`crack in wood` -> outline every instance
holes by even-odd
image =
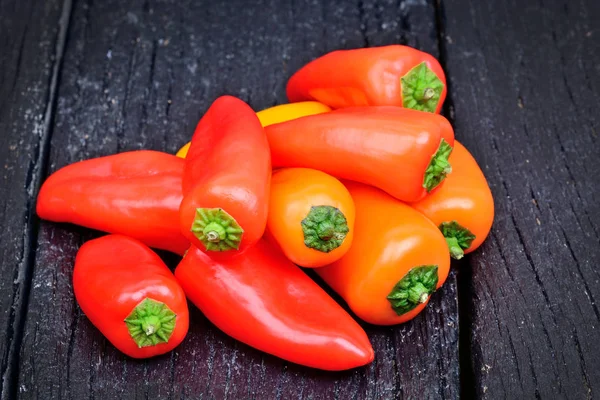
[[[127,117],[127,109],[128,101],[132,88],[132,77],[135,61],[135,57],[139,38],[133,40],[132,49],[129,55],[129,59],[126,78],[125,77],[126,86],[121,108],[121,114],[119,122],[119,126],[117,130],[117,153],[120,152],[123,145],[123,141],[125,137],[125,133]]]
[[[523,234],[516,221],[514,214],[511,213],[510,217],[519,241],[522,247],[527,261],[531,268],[532,273],[533,272],[535,280],[539,287],[546,303],[550,308],[552,305],[549,296],[545,287],[540,277],[538,269],[533,261],[530,253],[529,248],[526,244]],[[556,326],[557,325],[556,318],[553,313],[550,313]]]
[[[600,312],[590,289],[588,282],[585,278],[581,269],[581,265],[573,249],[566,233],[563,227],[557,222],[563,235],[564,241],[565,239],[565,244],[572,258],[575,262],[577,269],[579,275],[584,285],[585,293],[589,300],[595,315],[599,322],[600,320]]]
[[[400,38],[399,42],[406,45],[408,43],[407,32],[411,32],[411,24],[408,17],[408,7],[406,7],[406,0],[398,0],[397,5],[397,9],[399,10],[400,22]],[[438,43],[438,50],[439,48],[439,36],[436,40]],[[438,27],[436,24],[436,30]],[[416,43],[416,44],[418,48],[418,43]]]
[[[168,399],[173,400],[173,399],[175,395],[175,367],[176,361],[178,354],[177,350],[170,352],[170,358],[169,356],[170,361],[169,366],[169,383],[170,381],[169,388]]]
[[[531,350],[527,349],[527,353],[528,355],[530,372],[531,374],[534,386],[534,393],[536,400],[543,400],[539,391],[539,386],[537,376],[535,370],[535,365],[531,354]]]
[[[22,59],[26,37],[27,37],[28,26],[25,22],[24,30],[20,41],[17,55],[16,66],[16,70],[15,75],[13,79],[13,82],[9,91],[9,96],[4,97],[2,103],[0,103],[0,110],[4,105],[6,101],[10,98],[10,94],[14,93],[15,88],[19,79],[22,67]],[[27,21],[31,20],[32,13],[33,11],[33,7],[31,7],[29,18],[28,17]]]
[[[72,6],[71,0],[65,0],[63,6],[54,47],[54,61],[51,68],[50,81],[45,105],[43,127],[36,148],[36,156],[32,158],[28,168],[25,183],[29,195],[27,200],[25,221],[26,225],[23,235],[23,252],[21,260],[21,267],[17,269],[18,273],[20,288],[16,288],[11,309],[10,328],[7,334],[7,339],[10,344],[7,356],[6,368],[2,373],[2,391],[0,395],[1,400],[15,397],[19,391],[18,385],[19,365],[19,355],[24,328],[35,257],[35,245],[37,241],[38,224],[34,220],[34,206],[43,176],[46,170],[51,136],[53,119],[60,73]]]
[[[462,262],[460,271],[457,278],[459,339],[459,371],[460,395],[464,398],[475,398],[475,366],[473,360],[473,345],[472,341],[473,327],[472,313],[474,308],[473,303],[473,296],[472,283],[473,273],[471,263]],[[435,20],[438,50],[439,55],[438,59],[443,69],[447,72],[447,63],[446,18],[444,4],[442,0],[434,0]],[[443,109],[445,115],[454,126],[454,115],[449,111],[454,107],[451,76],[448,73],[446,77],[447,95]]]
[[[550,350],[554,363],[552,366],[553,371],[557,377],[556,382],[558,384],[558,388],[559,394],[563,392],[561,379],[559,377],[559,373],[556,366],[557,359],[556,355],[556,351],[553,345],[551,340],[551,336],[544,322],[544,321],[542,316],[540,312],[540,318],[542,329],[545,339],[547,345]],[[559,328],[556,325],[555,328]]]
[[[397,353],[396,338],[396,334],[388,339],[390,343],[391,351],[394,356],[393,363],[394,386],[393,387],[394,398],[398,399],[403,397],[402,394],[401,386],[399,383],[399,376],[400,378],[398,363],[396,357]]]
[[[575,263],[577,268],[578,274],[584,286],[584,292],[589,301],[591,306],[598,321],[600,321],[600,312],[593,296],[587,280],[585,278],[581,269],[581,265],[572,247],[567,234],[562,225],[558,220],[551,206],[548,202],[548,206],[550,214],[555,223],[559,228],[564,240],[564,243],[568,250],[571,257]]]
[[[595,238],[600,244],[600,235],[595,225],[591,219],[586,209],[584,208],[583,207],[582,212],[588,221],[589,225],[590,225],[595,236]],[[571,212],[572,212],[576,219],[579,227],[583,230],[583,226],[576,211],[572,201],[569,201],[570,207]]]
[[[517,353],[513,342],[512,335],[509,334],[508,337],[509,343],[511,350],[513,358],[515,361],[515,365],[519,379],[518,380],[522,391],[523,389],[523,384],[521,371],[519,365]]]
[[[586,397],[589,400],[593,399],[593,393],[588,374],[585,361],[577,333],[577,329],[573,329],[572,334],[574,342],[579,358],[580,365],[582,376],[583,376],[584,384],[587,390]]]
[[[287,362],[284,362],[281,369],[281,372],[278,378],[278,382],[276,390],[276,397],[275,395],[276,400],[281,400],[282,392],[282,384],[286,379],[288,366],[287,368]]]
[[[138,132],[142,133],[147,124],[148,114],[147,110],[151,102],[152,95],[155,91],[153,85],[155,76],[155,66],[158,48],[158,44],[156,40],[153,40],[151,50],[149,72],[148,76],[149,76],[147,85],[145,91],[144,99],[141,105],[141,117],[138,123]]]
[[[73,353],[76,334],[78,328],[79,322],[79,317],[81,313],[79,307],[77,307],[75,298],[73,301],[73,311],[72,311],[74,323],[71,327],[71,334],[69,338],[68,346],[67,351],[66,371],[67,391],[69,398],[71,397],[70,389],[71,375],[71,360]]]
[[[357,6],[360,24],[360,30],[363,40],[364,47],[370,47],[370,46],[367,29],[367,21],[365,17],[365,11],[364,4],[363,0],[359,0]]]

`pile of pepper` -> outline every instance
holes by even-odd
[[[245,102],[229,95],[217,98],[197,125],[191,140],[175,156],[155,151],[134,151],[78,162],[58,170],[43,183],[37,202],[37,215],[46,220],[74,223],[111,234],[85,243],[77,255],[73,275],[74,294],[83,312],[114,346],[131,357],[145,358],[171,351],[186,337],[189,321],[186,297],[225,333],[253,347],[295,363],[326,370],[345,370],[370,363],[375,355],[363,328],[299,267],[312,268],[342,298],[357,317],[371,324],[392,325],[411,320],[425,307],[432,293],[443,285],[449,272],[451,257],[458,259],[479,247],[491,229],[494,212],[493,198],[483,173],[467,149],[455,140],[453,128],[439,113],[446,95],[445,73],[433,56],[406,46],[391,46],[331,52],[309,63],[293,75],[286,86],[289,103],[255,113]],[[184,256],[173,274],[151,247],[170,251]]]

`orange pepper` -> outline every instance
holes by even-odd
[[[436,226],[422,214],[376,188],[353,182],[345,182],[355,203],[356,215],[353,244],[344,257],[329,265],[314,271],[335,291],[344,299],[355,314],[366,322],[381,325],[391,325],[405,322],[413,318],[426,306],[431,294],[444,283],[449,273],[450,259],[448,248],[444,237]]]
[[[447,240],[452,257],[459,260],[463,255],[471,252],[480,246],[487,236],[491,228],[494,216],[494,204],[492,194],[484,175],[474,158],[463,145],[455,141],[454,149],[449,159],[453,169],[442,186],[419,202],[410,205],[424,214],[434,223],[439,226]]]
[[[348,251],[352,242],[354,227],[355,210],[351,195],[339,180],[321,171],[304,168],[288,168],[275,171],[272,176],[267,227],[267,238],[276,242],[288,258],[296,264],[306,267],[320,267],[336,261]]]
[[[324,104],[314,101],[304,101],[295,103],[279,105],[265,109],[256,113],[262,126],[265,127],[270,125],[287,121],[305,116],[323,113],[331,111],[331,108]],[[176,156],[182,158],[186,158],[191,142],[189,142],[177,151]]]

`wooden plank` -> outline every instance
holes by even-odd
[[[239,96],[258,110],[285,101],[285,80],[303,64],[331,49],[404,42],[437,54],[434,5],[421,1],[384,1],[353,4],[343,1],[314,1],[207,2],[171,1],[159,2],[82,1],[75,3],[61,83],[55,130],[51,147],[51,170],[81,159],[137,148],[149,148],[173,152],[188,140],[199,117],[217,96],[226,93]],[[83,229],[41,222],[32,293],[21,354],[20,396],[27,398],[237,398],[456,398],[458,394],[458,313],[455,274],[451,275],[445,288],[435,295],[428,309],[414,321],[398,327],[366,327],[376,351],[376,361],[369,367],[342,373],[325,373],[300,367],[263,354],[229,338],[211,325],[197,310],[193,309],[190,331],[184,343],[170,354],[143,362],[123,357],[96,331],[78,309],[72,296],[71,269],[78,246],[95,234]]]
[[[0,130],[2,137],[0,156],[2,163],[0,185],[0,295],[0,395],[1,399],[10,398],[16,393],[18,366],[18,355],[29,290],[37,230],[33,210],[34,201],[44,169],[51,130],[51,118],[53,113],[58,72],[65,33],[60,24],[64,2],[60,0],[48,0],[42,4],[32,1],[1,0],[0,5],[0,90]],[[64,15],[61,24],[67,24]]]
[[[472,256],[465,275],[472,278],[471,318],[472,332],[468,340],[473,359],[472,395],[485,398],[597,398],[600,394],[599,320],[600,276],[597,264],[600,259],[600,209],[596,198],[600,190],[598,149],[600,52],[597,23],[600,18],[600,3],[594,0],[525,2],[512,0],[500,2],[445,1],[440,20],[444,29],[446,66],[450,80],[451,99],[457,136],[474,154],[484,169],[496,199],[497,215],[492,234],[481,250]]]

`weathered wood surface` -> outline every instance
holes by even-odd
[[[444,58],[450,81],[451,103],[457,135],[474,154],[484,168],[496,199],[497,215],[491,237],[469,260],[471,294],[467,304],[460,304],[470,318],[460,329],[470,333],[466,342],[471,350],[474,375],[472,395],[485,398],[561,398],[586,399],[600,398],[600,316],[597,303],[600,299],[599,269],[600,253],[600,195],[598,131],[600,124],[600,51],[599,40],[600,1],[549,1],[529,2],[509,0],[504,2],[478,1],[454,1],[444,4]]]
[[[5,166],[2,184],[0,307],[1,398],[79,399],[83,398],[330,399],[459,398],[597,398],[600,392],[599,314],[595,301],[600,295],[600,285],[595,265],[600,259],[600,208],[594,197],[600,190],[597,152],[600,49],[597,43],[600,4],[594,0],[522,2],[401,0],[397,1],[265,1],[257,2],[131,1],[47,1],[41,6],[28,2],[0,0],[0,126],[4,139],[0,147]],[[71,269],[79,245],[100,233],[72,226],[40,222],[31,214],[40,180],[48,173],[74,161],[143,147],[173,152],[189,138],[199,117],[219,94],[234,94],[260,109],[285,101],[285,80],[304,63],[330,50],[404,42],[439,56],[448,76],[450,94],[445,110],[455,126],[457,137],[472,151],[485,171],[496,199],[497,216],[491,236],[480,250],[456,265],[443,290],[436,294],[425,312],[409,324],[391,328],[365,326],[377,354],[372,366],[345,373],[324,373],[292,365],[242,345],[217,330],[193,306],[189,336],[173,353],[147,361],[129,360],[113,348],[79,311],[72,294]],[[173,267],[178,258],[166,255]]]
[[[401,42],[438,54],[434,5],[420,2],[389,2],[376,5],[335,2],[216,2],[95,2],[77,1],[73,7],[62,71],[54,131],[50,151],[50,172],[74,161],[137,148],[149,148],[173,152],[188,140],[199,117],[217,96],[226,93],[240,96],[258,110],[285,101],[284,85],[290,74],[311,59],[333,49]],[[323,373],[288,364],[236,342],[213,327],[198,311],[193,312],[190,332],[184,343],[169,355],[146,361],[129,360],[113,348],[80,312],[72,296],[71,270],[78,247],[94,234],[83,229],[41,222],[31,293],[21,353],[18,393],[22,398],[216,398],[395,398],[402,397],[457,398],[459,389],[458,340],[458,314],[455,274],[435,297],[427,311],[408,325],[391,328],[366,327],[376,351],[376,362],[369,367],[346,373]]]
[[[48,142],[50,137],[58,70],[60,66],[64,37],[61,33],[60,26],[63,3],[58,0],[49,0],[40,4],[33,1],[0,0],[0,168],[1,172],[0,187],[0,278],[0,391],[3,399],[14,389],[18,367],[18,356],[36,246],[37,223],[33,214],[34,198],[45,170]]]

